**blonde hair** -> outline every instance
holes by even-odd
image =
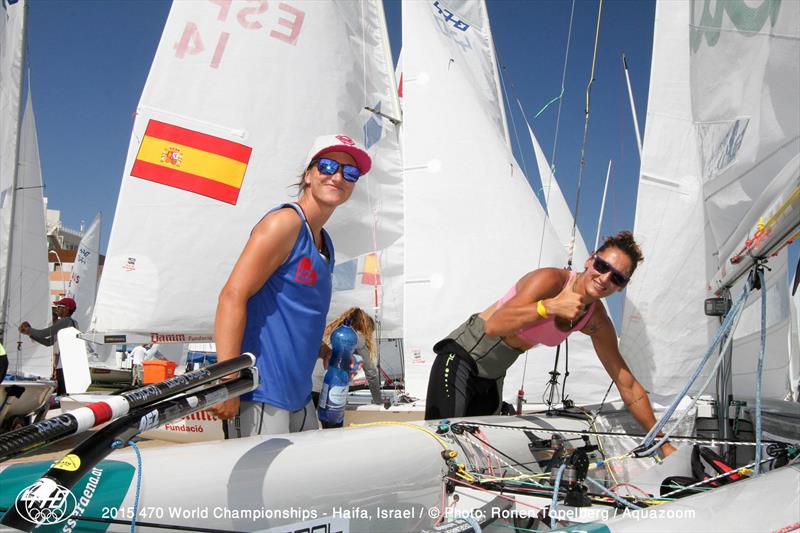
[[[352,307],[343,312],[341,315],[327,325],[324,331],[323,338],[323,342],[330,347],[330,334],[346,320],[350,319],[350,325],[354,330],[362,335],[365,341],[369,354],[369,360],[377,366],[377,350],[374,339],[375,323],[373,319],[363,309],[356,307]]]

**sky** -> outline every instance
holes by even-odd
[[[60,210],[63,225],[75,229],[90,223],[97,211],[103,214],[101,252],[106,251],[135,112],[171,3],[160,0],[29,0],[28,59],[48,207]],[[590,79],[599,1],[579,0],[575,3],[560,120],[556,139],[558,100],[534,119],[541,108],[560,94],[573,3],[567,0],[488,0],[488,8],[506,94],[510,104],[509,129],[517,159],[541,197],[536,164],[524,121],[528,119],[552,164],[554,142],[556,174],[568,202],[574,210],[584,125],[585,90]],[[601,236],[633,227],[639,160],[621,58],[623,50],[627,56],[642,136],[644,132],[655,4],[648,0],[606,0],[602,7],[578,219],[578,224],[590,249],[594,242],[608,160],[614,161]],[[394,59],[401,49],[401,6],[398,0],[387,0],[384,4]],[[611,302],[613,313],[618,314],[622,301]]]

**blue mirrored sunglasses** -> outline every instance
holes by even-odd
[[[327,158],[320,158],[317,163],[317,168],[320,173],[327,175],[333,175],[338,171],[341,165],[343,178],[347,181],[353,183],[357,182],[361,174],[360,168],[347,164],[342,164],[335,160]]]

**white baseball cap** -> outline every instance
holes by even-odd
[[[330,134],[317,137],[314,141],[306,159],[307,164],[318,157],[322,154],[332,152],[343,152],[351,155],[354,159],[362,175],[366,174],[371,168],[372,162],[370,156],[363,147],[349,136],[342,134]]]

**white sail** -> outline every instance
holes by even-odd
[[[36,343],[27,336],[18,332],[19,323],[27,321],[35,328],[49,327],[51,320],[51,299],[49,291],[48,265],[42,178],[32,100],[29,91],[23,117],[20,136],[19,165],[14,201],[8,282],[5,346],[10,358],[10,371],[49,378],[52,372],[52,348]]]
[[[572,212],[565,199],[557,180],[554,175],[544,153],[529,124],[527,125],[532,143],[543,188],[543,194],[549,219],[568,254],[572,246],[572,259],[573,269],[580,271],[589,255],[588,250],[580,230],[576,228],[575,243],[572,242],[572,232],[574,217]]]
[[[210,339],[218,294],[253,227],[270,207],[291,200],[312,139],[321,134],[341,131],[372,147],[373,157],[383,148],[378,140],[391,136],[392,123],[364,107],[396,117],[396,96],[381,7],[377,2],[284,2],[271,5],[243,2],[219,3],[174,2],[138,108],[92,324],[96,332],[136,332],[152,336],[153,341],[203,342]],[[358,185],[350,201],[338,211],[328,227],[336,244],[337,263],[386,248],[399,237],[399,197],[398,178],[387,157],[376,157],[373,169]],[[225,171],[213,171],[195,164],[206,157],[225,164]]]
[[[774,239],[779,242],[800,225],[800,73],[800,2],[770,2],[757,7],[739,0],[734,2],[722,2],[708,9],[697,3],[690,4],[692,28],[689,33],[691,107],[697,138],[702,185],[709,231],[723,269],[717,288],[731,279],[725,274],[735,269],[727,259],[737,255],[746,239]],[[763,221],[772,235],[756,236],[759,221]],[[773,227],[779,217],[778,210],[784,211],[782,229]],[[746,272],[748,261],[740,261],[742,274]]]
[[[76,301],[77,308],[72,317],[77,321],[79,329],[84,330],[89,329],[92,312],[94,307],[97,285],[97,279],[100,249],[101,214],[98,213],[89,227],[83,235],[76,253],[67,294]]]
[[[424,397],[433,356],[432,346],[465,320],[472,313],[481,311],[503,295],[521,276],[537,264],[543,224],[542,265],[565,265],[567,256],[513,156],[508,145],[488,18],[484,2],[405,2],[403,6],[403,146],[405,198],[405,252],[404,345],[406,356],[406,387],[413,396]],[[507,377],[508,389],[516,389],[523,358]],[[527,377],[542,382],[542,374]]]
[[[777,257],[771,258],[769,263],[770,269],[765,274],[767,299],[766,322],[767,329],[764,364],[762,378],[762,397],[766,399],[781,400],[791,394],[791,383],[797,380],[797,369],[793,361],[791,340],[792,328],[792,318],[787,269],[787,253],[783,252]],[[732,394],[738,398],[753,398],[757,362],[760,346],[761,322],[761,292],[753,291],[750,296],[737,328],[733,334],[732,373]],[[731,291],[734,295],[739,293],[746,279],[740,279]]]
[[[21,114],[23,48],[26,0],[21,0],[13,4],[2,3],[2,12],[0,12],[0,115],[1,119],[0,124],[0,328],[4,323],[6,311],[5,296],[7,290],[11,228],[11,224],[18,153],[18,142]],[[0,330],[0,340],[6,343],[4,332]]]
[[[760,10],[738,0],[713,4],[687,2],[662,2],[657,5],[650,89],[635,228],[646,258],[628,289],[623,321],[622,352],[634,355],[627,362],[647,388],[665,394],[676,392],[685,381],[687,368],[693,367],[705,350],[718,323],[704,315],[703,299],[711,295],[709,285],[717,269],[731,265],[727,260],[745,238],[752,237],[759,217],[768,215],[775,202],[784,202],[798,186],[800,111],[797,96],[800,49],[800,3],[765,3]],[[776,330],[785,332],[788,311],[772,314]],[[744,331],[751,331],[760,318],[756,312],[743,320]],[[786,365],[786,347],[775,353],[776,365]],[[734,342],[734,359],[739,349],[752,354],[752,346]],[[777,309],[788,309],[786,296],[780,296]],[[786,274],[779,257],[775,266]],[[796,210],[787,212],[799,222]],[[776,280],[772,285],[786,287]]]

